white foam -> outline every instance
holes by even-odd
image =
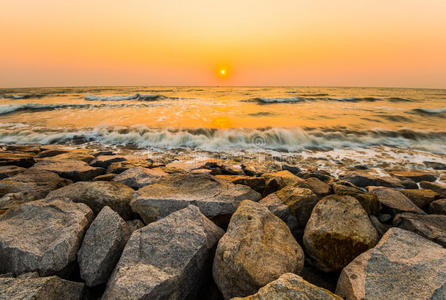
[[[125,96],[99,96],[89,95],[89,94],[85,96],[85,100],[90,101],[121,101],[139,99],[137,98],[141,95],[137,94]]]

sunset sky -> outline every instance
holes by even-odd
[[[161,1],[135,0],[120,1],[90,0],[2,0],[0,14],[0,87],[106,85],[256,85],[381,86],[446,88],[446,0],[393,0],[389,1],[363,0],[264,0],[221,0],[165,0]],[[222,76],[221,69],[226,69],[226,74]]]

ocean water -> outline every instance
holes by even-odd
[[[387,156],[406,155],[406,159],[426,160],[444,162],[446,151],[446,90],[422,89],[303,87],[75,87],[61,88],[0,89],[0,144],[84,144],[108,147],[129,147],[142,150],[163,151],[174,149],[214,152],[271,152],[287,155],[293,154],[338,157],[355,157],[367,154],[371,158],[376,157],[376,151]]]

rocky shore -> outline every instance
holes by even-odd
[[[188,162],[183,155],[173,152],[148,156],[128,152],[69,147],[61,145],[1,146],[0,154],[0,299],[269,299],[446,299],[446,164],[437,163],[434,168],[373,170],[364,165],[331,172],[312,166],[282,160],[278,157],[266,161],[227,156],[223,158],[203,158]]]

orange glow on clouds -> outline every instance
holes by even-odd
[[[385,4],[381,1],[327,0],[240,1],[176,0],[155,1],[135,0],[130,1],[80,0],[16,0],[3,3],[0,13],[0,87],[90,85],[311,85],[433,87],[446,88],[446,1],[432,0],[394,0]]]

